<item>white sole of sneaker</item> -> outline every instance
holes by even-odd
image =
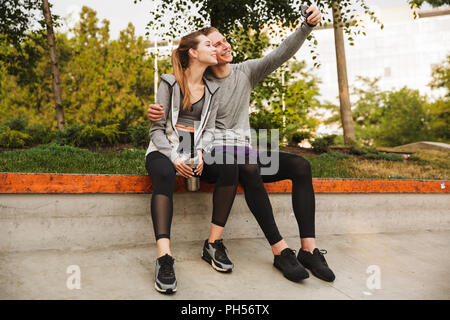
[[[217,266],[214,262],[214,260],[211,260],[212,264],[212,266],[215,270],[223,272],[228,272],[232,269],[224,269]]]
[[[164,290],[159,288],[155,282],[155,288],[158,292],[163,293],[172,293],[176,292],[177,289],[176,288],[174,289],[168,289]]]
[[[215,264],[213,259],[206,257],[203,255],[202,254],[202,259],[209,263],[215,270],[221,272],[228,273],[232,271],[232,269],[225,269],[220,267]]]

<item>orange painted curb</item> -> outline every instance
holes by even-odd
[[[149,193],[153,192],[152,182],[149,176],[127,175],[74,174],[52,174],[30,173],[0,173],[0,193],[6,194],[15,193],[111,193]],[[363,179],[340,179],[316,178],[312,182],[316,193],[449,193],[450,182],[446,180],[385,180]],[[282,193],[291,192],[292,187],[290,179],[273,183],[266,183],[265,186],[268,193]],[[188,192],[185,187],[184,178],[177,177],[175,188],[175,192]],[[200,192],[210,192],[214,191],[214,185],[202,181]],[[243,189],[239,185],[238,192],[242,193]]]

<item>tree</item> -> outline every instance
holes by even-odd
[[[445,89],[446,92],[445,96],[440,98],[433,102],[426,105],[426,111],[429,123],[428,125],[431,133],[431,138],[435,141],[450,142],[450,132],[449,128],[450,118],[450,53],[441,64],[433,68],[432,73],[432,80],[428,85],[433,89]]]
[[[447,98],[450,98],[450,54],[446,56],[446,60],[441,64],[434,67],[432,71],[432,80],[429,85],[432,89],[436,89],[445,88],[447,92],[446,95]]]
[[[427,117],[427,129],[429,134],[427,138],[429,140],[450,143],[450,132],[449,128],[450,118],[450,103],[449,99],[441,98],[433,102],[427,103],[424,107],[425,112]]]
[[[437,7],[445,5],[450,5],[450,0],[410,0],[410,3],[413,3],[420,7],[424,2],[426,2],[430,4],[434,7]]]
[[[433,8],[438,7],[445,5],[450,5],[450,0],[408,0],[411,10],[413,10],[414,18],[414,19],[418,18],[418,15],[416,9],[420,8],[423,4],[423,3],[427,3],[431,5]]]
[[[58,127],[61,131],[64,127],[64,116],[61,104],[61,90],[59,84],[59,77],[56,54],[55,43],[53,32],[54,19],[58,19],[57,15],[52,17],[48,0],[3,0],[0,5],[0,41],[3,41],[11,47],[1,51],[0,55],[2,59],[7,62],[7,71],[13,74],[17,74],[23,69],[28,69],[24,65],[32,60],[36,60],[40,57],[34,52],[22,52],[22,43],[26,40],[32,39],[39,40],[35,35],[41,33],[45,24],[47,31],[50,57],[52,62],[52,73],[54,80],[54,91],[56,115]],[[37,30],[32,31],[33,25],[40,26]],[[42,11],[43,15],[35,14]]]
[[[338,2],[334,2],[332,6],[333,21],[334,29],[335,47],[337,67],[339,92],[341,121],[342,123],[344,140],[345,144],[349,145],[356,141],[356,138],[354,130],[353,122],[348,89],[348,85],[347,70],[345,52],[343,30],[339,23],[341,19],[341,9]]]
[[[42,4],[41,0],[2,0],[0,3],[0,41],[5,45],[0,52],[0,60],[6,62],[9,73],[14,74],[18,72],[14,67],[18,64],[25,65],[24,56],[35,59],[38,57],[32,57],[33,52],[22,52],[24,42],[31,39],[40,40],[36,35],[42,35],[45,29],[45,20],[42,14]],[[58,25],[59,16],[52,14],[52,20],[54,25]]]
[[[161,0],[160,4],[149,15],[148,32],[161,38],[176,38],[206,25],[211,25],[219,28],[222,33],[228,36],[232,34],[235,29],[242,29],[244,33],[250,30],[259,35],[262,30],[267,29],[269,36],[280,35],[284,32],[280,27],[291,28],[298,26],[301,20],[300,4],[312,5],[312,0],[262,0],[258,1],[250,0],[226,0],[220,1],[198,0]],[[353,6],[354,1],[348,0],[320,0],[314,2],[325,18],[335,2],[338,3],[342,11],[339,21],[351,45],[354,41],[353,37],[365,32],[360,29],[365,28],[362,18],[357,15],[357,6]],[[358,0],[358,7],[362,8],[364,13],[370,16],[370,20],[381,24],[369,7],[365,4],[365,0]],[[332,18],[327,17],[323,25],[333,24]],[[314,39],[313,33],[308,40]],[[132,0],[136,3],[143,0]],[[165,21],[169,16],[169,22]],[[315,66],[321,65],[316,62]],[[349,28],[352,26],[360,28]]]
[[[60,131],[64,131],[64,111],[62,105],[62,97],[58,64],[58,59],[56,51],[56,46],[51,13],[49,4],[47,0],[42,0],[42,7],[45,19],[49,49],[49,54],[51,62],[51,69],[53,80],[53,91],[55,103],[57,126]]]
[[[83,5],[80,15],[80,20],[73,30],[75,36],[72,40],[73,49],[76,53],[68,63],[67,77],[64,77],[64,84],[69,90],[67,96],[70,116],[73,121],[78,123],[119,122],[124,127],[140,119],[144,120],[144,111],[143,106],[153,98],[153,89],[152,66],[149,62],[146,51],[147,45],[142,37],[136,37],[134,26],[130,23],[126,29],[121,31],[118,39],[111,41],[109,37],[109,24],[108,20],[103,20],[100,25],[95,11]],[[164,61],[161,61],[162,72],[166,72],[167,68],[163,67]]]
[[[4,43],[0,46],[0,51],[4,52],[7,51],[12,60],[6,61],[1,61],[0,71],[4,80],[0,94],[0,120],[14,117],[21,115],[31,120],[30,123],[35,124],[45,122],[47,123],[49,119],[53,119],[55,110],[51,103],[52,95],[52,79],[48,76],[51,69],[50,62],[48,58],[48,44],[42,33],[33,33],[24,39],[19,49]],[[66,47],[61,45],[61,40],[58,49],[66,50]]]
[[[391,92],[387,95],[382,108],[379,123],[377,126],[374,138],[377,144],[387,146],[396,146],[419,141],[426,140],[428,135],[427,128],[427,119],[424,107],[427,99],[421,96],[418,90],[414,90],[404,87],[397,91]]]
[[[21,43],[27,36],[30,30],[30,26],[37,23],[43,24],[43,19],[35,15],[35,11],[41,11],[41,0],[2,0],[0,3],[0,33],[2,40],[6,40],[7,44],[13,45],[17,48],[19,48]]]
[[[292,136],[299,130],[304,133],[309,133],[315,129],[318,124],[316,120],[311,118],[310,113],[313,110],[319,105],[317,98],[319,94],[318,84],[319,80],[306,70],[306,63],[302,61],[290,63],[285,67],[270,75],[255,87],[252,92],[250,108],[255,111],[250,114],[250,124],[253,129],[280,129],[279,135],[282,140],[290,141]],[[284,86],[280,79],[284,75]],[[284,111],[283,108],[283,97],[284,99]]]
[[[448,127],[450,120],[450,106],[449,99],[445,97],[432,102],[425,96],[421,96],[418,91],[404,87],[395,91],[381,91],[378,85],[379,78],[372,79],[359,77],[353,88],[354,102],[353,117],[357,139],[367,145],[394,146],[413,142],[426,140],[448,142],[450,138]],[[338,106],[328,106],[336,113],[326,122],[331,123],[339,121]]]
[[[371,79],[359,76],[353,87],[353,91],[352,93],[357,99],[353,104],[352,114],[355,127],[355,133],[358,140],[368,145],[373,145],[376,128],[379,123],[382,116],[382,112],[387,93],[380,90],[378,86],[379,77],[377,78]]]
[[[124,131],[129,126],[148,125],[145,113],[145,105],[153,99],[153,66],[150,62],[151,57],[147,51],[149,44],[141,37],[136,37],[132,23],[122,32],[117,40],[111,40],[109,34],[109,21],[98,22],[95,10],[83,7],[79,22],[72,31],[73,35],[70,39],[66,33],[56,33],[55,37],[58,44],[56,48],[62,87],[62,101],[66,125],[66,129],[80,125],[98,125],[119,124],[119,130]],[[9,51],[15,63],[11,66],[19,72],[9,74],[6,61],[0,61],[0,123],[20,115],[28,119],[31,126],[42,125],[55,130],[57,123],[49,120],[55,117],[52,89],[52,79],[49,75],[52,63],[48,57],[48,41],[40,34],[34,33],[21,41],[19,50],[1,41],[0,52]],[[165,73],[170,72],[170,61],[162,58],[159,62],[159,70]],[[23,63],[19,63],[16,58],[19,54],[23,55]]]

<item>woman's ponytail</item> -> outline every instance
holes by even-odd
[[[203,35],[199,30],[181,38],[178,48],[173,50],[172,53],[171,59],[173,70],[174,75],[183,95],[183,109],[190,111],[192,107],[191,98],[191,92],[188,83],[187,77],[185,72],[189,65],[189,49],[193,48],[195,49],[199,43],[198,36]]]
[[[186,77],[184,73],[184,69],[181,62],[179,49],[174,49],[172,52],[171,63],[172,61],[173,72],[176,80],[179,86],[180,86],[181,92],[183,95],[183,109],[186,109],[190,110],[192,106],[188,103],[190,102],[189,95],[186,94],[188,90],[186,90],[186,81]]]

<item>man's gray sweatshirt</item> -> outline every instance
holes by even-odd
[[[249,60],[239,64],[231,64],[231,72],[227,77],[221,78],[216,78],[210,70],[206,72],[206,78],[217,83],[220,87],[217,93],[217,100],[219,104],[216,119],[216,126],[214,134],[214,146],[228,145],[251,146],[251,139],[249,119],[249,109],[251,92],[258,82],[277,69],[285,62],[295,55],[313,29],[303,22],[300,27],[285,39],[278,47],[262,58]]]

